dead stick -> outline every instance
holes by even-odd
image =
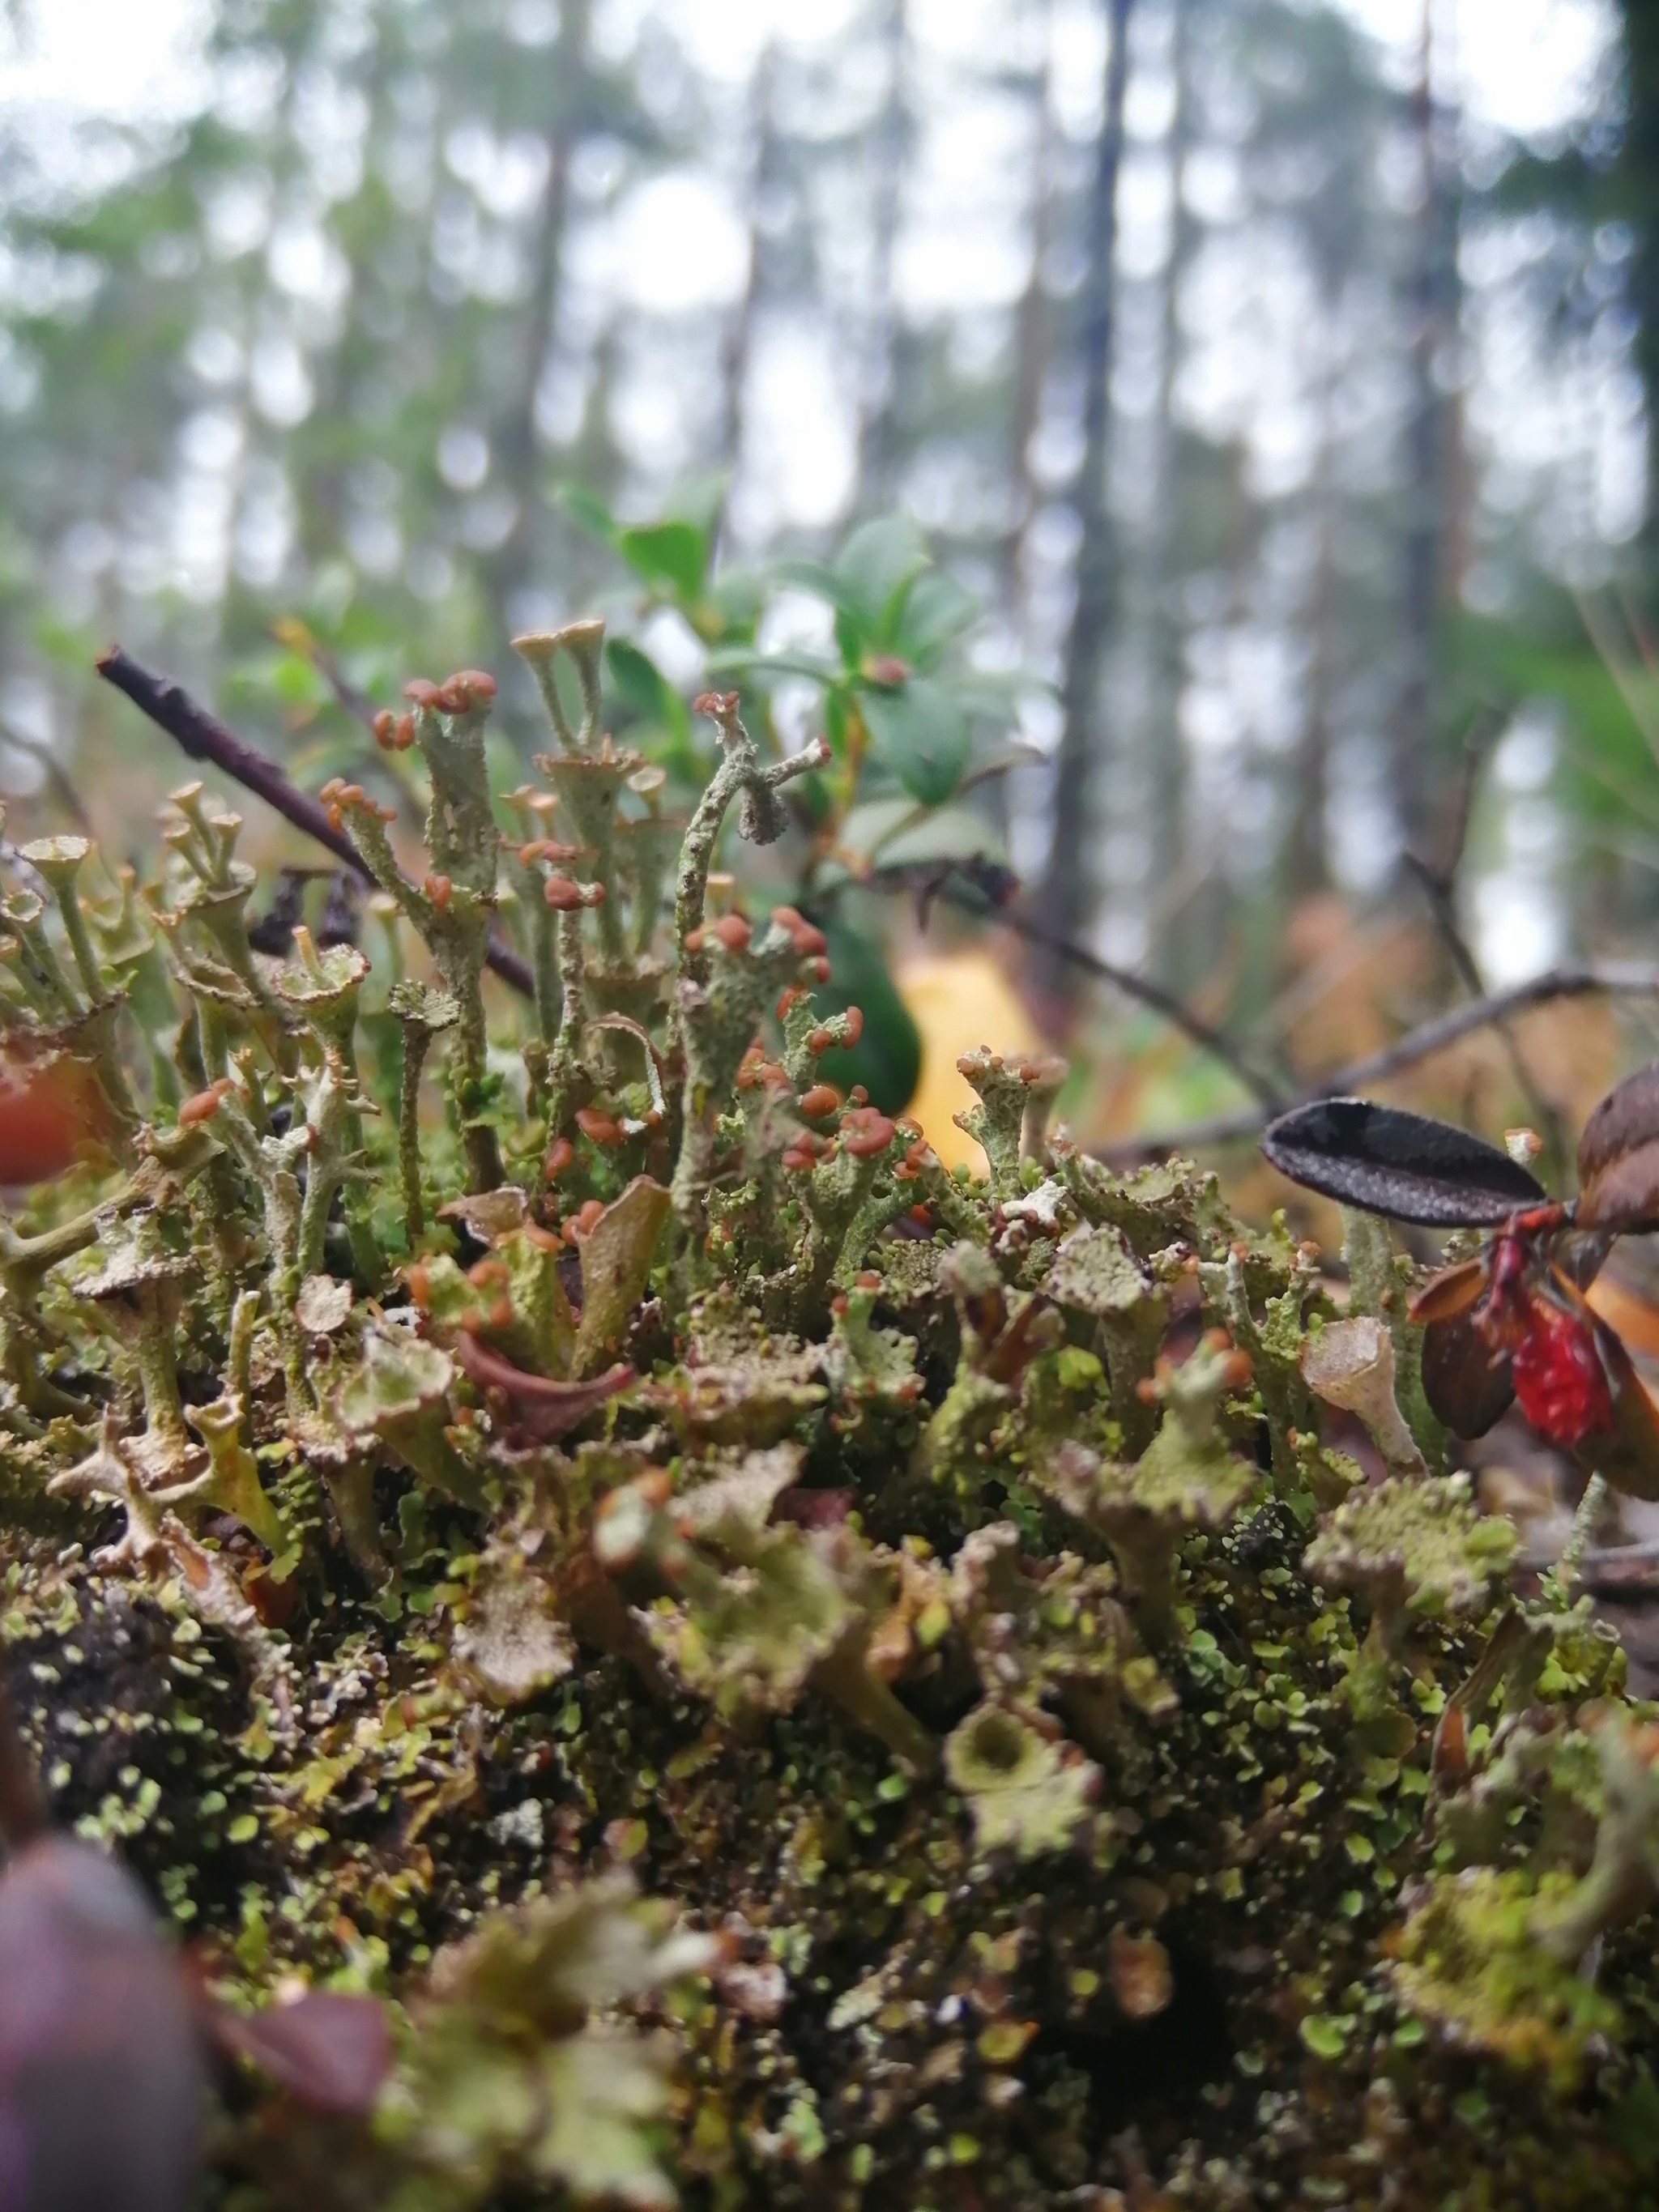
[[[1353,1092],[1400,1073],[1478,1030],[1554,1000],[1599,994],[1659,997],[1659,968],[1645,963],[1607,961],[1567,964],[1547,971],[1524,983],[1455,1008],[1418,1026],[1379,1051],[1347,1065],[1301,1091],[1292,1104]],[[1100,1150],[1100,1157],[1109,1161],[1145,1158],[1255,1137],[1273,1110],[1257,1104],[1160,1134],[1124,1139]]]
[[[143,667],[117,644],[98,656],[95,665],[100,676],[121,690],[192,759],[207,762],[260,798],[290,823],[335,854],[343,863],[374,888],[375,879],[349,837],[331,823],[325,807],[293,783],[276,764],[198,704],[179,685]],[[489,968],[521,995],[534,997],[533,981],[527,964],[498,937],[492,935],[487,957]]]
[[[1149,978],[1116,964],[1052,930],[1021,911],[947,878],[927,886],[931,894],[959,908],[1002,927],[1153,1010],[1206,1053],[1227,1066],[1261,1103],[1264,1120],[1286,1109],[1293,1102],[1270,1079],[1254,1067],[1228,1034],[1196,1014],[1175,994]]]
[[[1254,1093],[1262,1107],[1264,1120],[1285,1109],[1289,1103],[1282,1091],[1244,1058],[1231,1037],[1192,1012],[1176,995],[1149,979],[1121,967],[1072,942],[1017,910],[997,908],[989,916],[1027,942],[1047,950],[1153,1010],[1212,1056],[1221,1060]]]

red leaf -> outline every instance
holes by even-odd
[[[301,2105],[319,2112],[361,2117],[371,2111],[392,2062],[392,2038],[384,2007],[374,1998],[328,1991],[311,1991],[293,2002],[246,2015],[214,2002],[206,2010],[210,2030],[223,2049],[258,2066]]]

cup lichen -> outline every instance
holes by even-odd
[[[1403,1261],[1373,1224],[1353,1232],[1347,1317],[1310,1249],[1233,1219],[1213,1179],[1178,1161],[1120,1176],[1050,1126],[1059,1066],[979,1050],[964,1060],[988,1178],[948,1174],[917,1128],[820,1079],[822,1055],[857,1040],[855,1011],[819,1014],[826,935],[793,906],[753,919],[711,875],[724,834],[776,838],[820,751],[764,761],[729,695],[708,696],[720,757],[707,791],[681,794],[603,728],[602,628],[519,640],[554,726],[538,782],[497,801],[486,775],[495,684],[479,671],[416,684],[376,729],[429,799],[422,852],[360,783],[324,791],[380,890],[373,951],[247,922],[257,882],[236,817],[193,785],[173,795],[161,879],[98,901],[83,840],[39,843],[0,913],[0,1018],[16,1066],[84,1068],[93,1158],[0,1224],[0,1621],[6,1679],[58,1821],[125,1856],[193,1947],[207,1990],[249,2020],[281,1996],[371,1997],[393,2027],[385,2079],[367,2100],[283,2088],[270,2025],[222,2094],[210,2201],[238,2212],[595,2203],[945,2212],[1091,2205],[1629,2203],[1659,2172],[1659,2037],[1644,1990],[1659,1869],[1650,1717],[1625,1698],[1620,1651],[1553,1581],[1516,1604],[1508,1524],[1479,1516],[1422,1404]],[[1352,1406],[1389,1461],[1367,1484],[1325,1407]],[[500,939],[532,986],[516,1015],[486,972]]]

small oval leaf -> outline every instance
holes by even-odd
[[[371,2112],[392,2063],[393,2047],[386,2008],[374,1997],[325,1990],[309,1990],[295,2000],[245,2014],[209,2000],[206,2025],[222,2046],[266,2072],[301,2105],[313,2112],[362,2117]]]
[[[1611,1444],[1603,1437],[1594,1438],[1585,1455],[1586,1463],[1623,1493],[1650,1502],[1659,1500],[1659,1409],[1617,1334],[1587,1307],[1583,1310],[1591,1325],[1595,1344],[1611,1388],[1615,1417],[1615,1436]]]
[[[620,530],[615,541],[623,559],[647,584],[684,600],[694,600],[701,590],[707,569],[709,547],[703,532],[690,521],[669,520],[652,525]]]
[[[1497,1148],[1453,1124],[1361,1098],[1326,1098],[1292,1109],[1268,1126],[1261,1149],[1269,1162],[1294,1182],[1349,1205],[1402,1221],[1437,1226],[1481,1225],[1500,1222],[1516,1210],[1543,1201],[1547,1195],[1529,1171]]]
[[[1473,1439],[1486,1433],[1505,1413],[1516,1395],[1510,1358],[1506,1353],[1495,1353],[1474,1328],[1472,1310],[1468,1308],[1429,1324],[1424,1333],[1420,1354],[1423,1391],[1432,1413],[1456,1437]]]
[[[916,798],[929,805],[939,805],[955,792],[971,753],[971,735],[967,717],[948,691],[934,678],[913,676],[895,688],[861,687],[858,704],[870,733],[874,757]]]
[[[1594,1109],[1584,1127],[1578,1150],[1579,1197],[1574,1212],[1578,1226],[1630,1231],[1659,1227],[1659,1062],[1643,1068],[1615,1086]]]

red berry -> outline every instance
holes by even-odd
[[[1512,1354],[1512,1369],[1517,1400],[1528,1423],[1548,1440],[1571,1448],[1594,1432],[1612,1431],[1615,1425],[1611,1390],[1589,1328],[1577,1315],[1540,1299],[1530,1302],[1526,1333]]]

